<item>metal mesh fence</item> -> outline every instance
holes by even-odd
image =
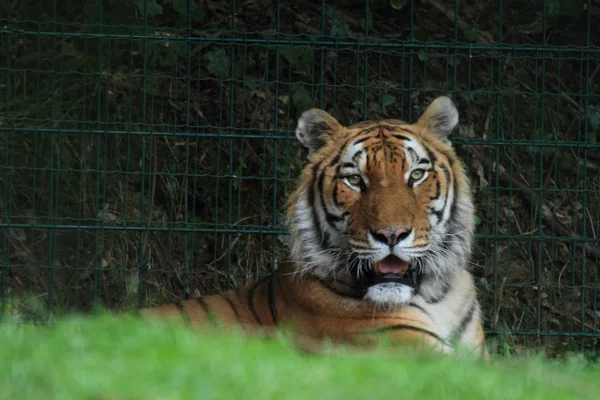
[[[299,113],[311,106],[324,108],[346,125],[363,120],[393,117],[413,121],[434,97],[447,93],[457,104],[462,119],[452,138],[473,179],[478,214],[477,247],[473,263],[483,302],[488,334],[502,336],[502,346],[542,346],[551,353],[574,350],[595,353],[600,336],[598,227],[600,223],[600,143],[600,3],[591,0],[501,1],[376,1],[350,0],[293,2],[286,0],[127,0],[85,1],[85,5],[55,0],[41,6],[28,0],[1,4],[0,121],[0,302],[4,311],[17,318],[38,319],[73,310],[87,311],[98,305],[119,311],[219,291],[248,282],[272,270],[285,255],[286,228],[281,224],[285,198],[302,166],[304,156],[292,133]]]

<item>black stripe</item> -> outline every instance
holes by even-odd
[[[400,140],[405,141],[412,141],[412,139],[408,137],[401,135],[392,135],[392,137],[393,137]]]
[[[429,164],[430,162],[430,160],[425,158],[421,158],[418,162],[417,164]]]
[[[418,332],[423,333],[429,336],[434,338],[440,342],[444,343],[444,341],[441,337],[434,333],[428,330],[410,325],[400,324],[398,325],[388,326],[371,331],[365,332],[363,333],[381,333],[390,331],[405,330],[409,330]]]
[[[339,151],[338,153],[332,160],[329,164],[329,166],[334,166],[332,165],[338,164],[338,163],[340,160],[340,156]]]
[[[467,326],[472,320],[475,314],[476,306],[476,302],[477,301],[473,300],[468,310],[463,317],[460,322],[456,329],[453,331],[449,341],[453,342],[461,337],[465,330]]]
[[[352,146],[362,143],[371,138],[371,136],[367,136],[365,137],[360,139],[352,143]]]
[[[359,151],[353,156],[352,160],[355,162],[357,162],[356,160],[358,156],[360,156],[364,151],[365,150],[361,150]],[[368,158],[367,157],[367,167],[369,162]]]
[[[441,194],[441,186],[439,180],[437,180],[436,183],[436,192],[435,196],[431,197],[430,196],[430,200],[435,200],[439,199],[439,198]]]
[[[202,297],[200,297],[196,299],[196,300],[204,310],[205,313],[209,313],[211,312],[208,306]]]
[[[378,144],[376,145],[370,146],[373,153],[376,153],[382,150],[383,149],[383,145],[382,144]]]
[[[232,309],[239,323],[241,321],[240,315],[237,308],[235,304],[227,295],[223,294],[222,297],[224,297]]]
[[[270,311],[273,321],[274,325],[277,326],[278,324],[277,312],[276,308],[274,295],[273,280],[274,276],[272,274],[270,280],[269,278],[268,287],[268,299]]]
[[[373,125],[373,126],[363,129],[360,131],[359,131],[355,137],[365,134],[371,133],[380,129],[380,126],[378,125]]]
[[[356,168],[355,164],[346,162],[346,163],[341,164],[341,167],[344,168]]]
[[[334,225],[338,222],[339,222],[343,221],[343,217],[334,215],[335,214],[327,213],[326,218],[326,219],[330,226],[334,227],[336,229],[338,228]]]
[[[433,152],[428,148],[426,146],[426,150],[430,159],[432,164],[435,164],[437,160],[437,158]]]
[[[449,197],[449,191],[447,190],[443,205],[438,211],[432,207],[430,209],[431,213],[437,217],[438,219],[437,223],[440,224],[442,221],[444,211],[448,203]],[[447,181],[447,186],[449,187],[451,183],[455,183],[451,181],[450,172],[447,167],[443,164],[441,164],[440,167],[444,173]],[[436,198],[439,197],[436,193]],[[453,201],[453,205],[456,203]],[[438,182],[439,184],[439,179]],[[434,200],[436,199],[431,199]]]
[[[361,155],[363,153],[364,149],[360,149],[362,150],[358,150],[352,157],[352,160],[356,162],[357,161],[355,161],[357,157]]]
[[[343,154],[346,150],[349,145],[355,141],[357,137],[359,137],[364,134],[368,134],[371,130],[364,130],[358,132],[346,140],[344,144],[340,146],[340,150],[338,154]],[[358,143],[360,143],[367,140],[373,136],[366,136],[365,138],[361,139],[360,138]]]
[[[343,218],[334,214],[330,212],[326,204],[323,194],[324,189],[324,185],[325,171],[322,171],[318,181],[318,193],[321,204],[327,221],[332,228],[337,229],[335,223],[343,220]]]
[[[450,172],[447,166],[441,164],[441,167],[447,180],[447,187],[449,188],[452,183],[451,179]],[[444,200],[444,203],[440,211],[443,213],[447,205],[449,197],[449,190],[446,190],[446,196]]]
[[[430,304],[436,304],[443,300],[445,298],[449,291],[451,286],[449,282],[444,282],[444,286],[442,287],[441,292],[438,296],[430,298],[426,298],[427,303]]]
[[[412,133],[410,130],[402,128],[398,126],[394,126],[377,124],[370,127],[362,130],[353,135],[349,138],[346,141],[340,148],[340,153],[344,152],[350,143],[351,143],[358,137],[362,135],[367,134],[379,129],[383,128],[391,130],[399,130],[407,132]],[[353,144],[361,143],[367,140],[373,136],[368,136],[358,140]],[[410,141],[411,139],[407,137],[401,135],[397,135],[405,139],[401,139]]]
[[[327,212],[327,207],[323,199],[324,180],[325,176],[325,170],[322,170],[318,178],[317,187],[319,199],[320,199],[321,203],[326,215],[327,215],[328,211]]]
[[[357,137],[359,137],[364,134],[367,134],[373,131],[379,129],[377,128],[379,127],[375,126],[374,127],[360,131],[348,138],[340,148],[339,152],[337,157],[345,152],[350,144],[351,143],[355,144],[364,142],[365,141],[373,137],[374,136],[368,136],[357,141],[353,143],[353,141],[355,141]]]
[[[186,323],[190,324],[189,316],[185,310],[185,309],[182,302],[178,301],[173,304],[177,307]]]
[[[211,323],[215,324],[217,321],[217,319],[215,315],[209,307],[202,297],[200,297],[196,299],[197,303],[202,307],[205,313],[209,319]]]
[[[339,208],[340,208],[340,203],[338,200],[338,185],[336,184],[333,189],[333,201],[335,205]]]
[[[442,216],[443,210],[437,211],[432,207],[428,209],[431,213],[431,214],[436,216],[438,220],[437,222],[438,224],[441,223],[442,219]]]
[[[259,325],[263,325],[262,321],[261,320],[256,311],[256,309],[254,305],[254,296],[255,292],[260,284],[264,282],[264,280],[258,280],[250,289],[248,299],[249,308],[254,317],[256,321]]]
[[[419,157],[416,151],[413,149],[409,147],[406,148],[406,149],[411,159],[413,165],[416,164],[416,163],[419,158]]]
[[[425,314],[429,317],[432,318],[431,314],[426,310],[422,307],[416,304],[411,302],[410,304],[409,302],[409,306],[412,307],[416,308]]]
[[[281,302],[283,307],[285,307],[287,303],[286,291],[284,290],[281,279],[281,273],[275,272],[274,271],[274,275],[276,274],[278,284],[280,293],[281,295]]]
[[[457,216],[455,212],[456,211],[458,195],[457,187],[458,185],[457,180],[454,176],[452,183],[454,190],[454,196],[453,201],[451,205],[450,215],[450,219],[453,220],[453,218]],[[451,163],[450,167],[452,170],[453,165]]]
[[[325,237],[324,233],[321,228],[320,224],[316,210],[316,197],[315,190],[314,186],[317,180],[317,176],[318,170],[321,164],[317,163],[313,166],[312,175],[313,175],[311,184],[308,190],[308,195],[313,215],[313,224],[318,240],[315,241],[315,244],[321,249],[329,247],[328,238]]]

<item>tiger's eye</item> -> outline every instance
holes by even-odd
[[[410,176],[413,180],[418,180],[422,178],[425,172],[425,171],[421,169],[417,169],[413,171]]]
[[[356,175],[351,175],[347,177],[349,183],[356,186],[360,185],[360,184],[362,181],[362,179],[360,175],[358,175],[354,174]]]

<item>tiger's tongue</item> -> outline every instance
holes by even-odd
[[[393,256],[389,256],[381,261],[375,264],[374,269],[377,274],[391,274],[404,275],[407,271],[409,267],[408,262],[402,260],[397,257]]]

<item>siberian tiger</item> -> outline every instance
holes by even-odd
[[[226,327],[239,326],[250,329],[291,326],[297,334],[316,340],[327,338],[334,343],[372,343],[377,333],[387,332],[390,343],[424,343],[450,353],[456,344],[479,351],[486,355],[481,313],[473,278],[468,270],[474,230],[474,210],[468,177],[448,138],[458,122],[458,110],[448,97],[439,97],[432,102],[414,124],[396,120],[368,121],[345,127],[323,110],[313,109],[304,112],[298,120],[296,136],[308,150],[308,161],[287,204],[287,224],[290,234],[290,258],[271,275],[251,285],[217,294],[141,310],[145,318],[162,317],[171,314],[183,316],[191,325],[200,326],[212,320]]]

